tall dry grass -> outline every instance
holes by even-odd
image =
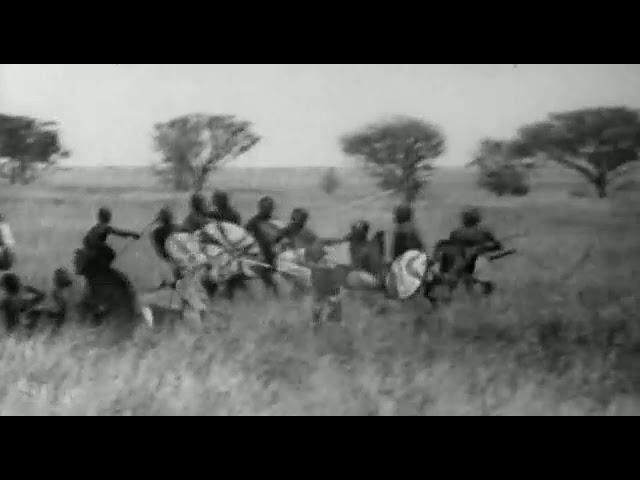
[[[637,394],[640,386],[637,284],[640,279],[640,251],[637,203],[570,198],[562,189],[549,189],[525,199],[499,201],[470,189],[465,176],[443,177],[418,213],[423,235],[431,244],[453,227],[461,206],[470,203],[483,205],[488,221],[501,235],[528,230],[528,234],[513,243],[523,253],[495,266],[500,289],[491,300],[460,295],[452,306],[436,312],[419,300],[400,304],[355,294],[346,300],[344,324],[311,329],[307,302],[269,300],[260,289],[237,300],[233,306],[222,300],[200,330],[178,324],[150,331],[140,327],[133,339],[115,346],[104,342],[101,332],[71,324],[56,336],[45,329],[32,336],[0,339],[0,414],[7,415],[176,415],[606,415],[640,414]],[[141,176],[138,189],[128,173],[128,185],[120,186],[117,172],[110,181],[68,176],[29,190],[3,188],[0,198],[20,245],[17,270],[27,282],[47,289],[54,268],[69,265],[72,253],[101,204],[112,205],[115,223],[128,228],[143,228],[162,204],[169,203],[184,211],[184,198],[162,192]],[[355,217],[366,217],[378,228],[389,228],[391,204],[385,198],[349,209],[348,202],[370,192],[365,182],[348,184],[332,198],[304,187],[318,182],[300,175],[300,184],[270,178],[264,182],[278,201],[283,218],[294,205],[310,206],[314,228],[330,236],[342,232]],[[116,264],[143,290],[156,285],[164,273],[146,238],[125,251]],[[250,215],[261,192],[259,182],[228,174],[224,183],[234,188],[233,198],[246,218]],[[567,278],[566,274],[588,246],[594,246],[588,261]],[[126,245],[115,240],[116,251]]]

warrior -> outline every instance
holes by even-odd
[[[65,268],[59,268],[54,272],[53,279],[53,289],[51,293],[52,306],[47,313],[47,317],[55,322],[56,327],[60,328],[67,319],[68,312],[71,305],[70,292],[73,282],[70,274]]]
[[[503,246],[496,238],[492,232],[482,225],[482,217],[480,211],[474,207],[463,211],[461,218],[461,226],[452,232],[450,236],[450,242],[459,248],[462,256],[462,260],[456,272],[459,278],[462,279],[468,290],[471,290],[475,284],[480,284],[485,294],[491,294],[496,286],[490,281],[485,279],[477,278],[476,271],[478,264],[478,260],[484,255],[502,250]]]
[[[178,267],[174,265],[173,261],[166,248],[166,242],[171,235],[179,231],[179,227],[174,222],[174,217],[172,212],[167,206],[161,209],[156,218],[158,225],[151,233],[151,240],[157,254],[161,259],[172,267],[172,271],[173,279],[169,285],[165,280],[160,286],[161,288],[167,286],[175,288],[176,283],[180,278],[180,271]]]
[[[36,307],[29,312],[28,316],[33,324],[42,319],[52,321],[58,330],[66,321],[71,305],[72,307],[71,290],[73,283],[70,272],[63,268],[59,268],[54,271],[53,278],[53,287],[50,296],[45,305]]]
[[[258,268],[256,270],[267,287],[271,289],[277,297],[278,291],[277,286],[273,278],[273,269],[275,266],[275,254],[272,242],[263,229],[263,225],[272,219],[275,206],[275,201],[269,196],[261,198],[258,204],[258,212],[250,219],[245,228],[256,240],[261,250],[264,261],[271,268]]]
[[[368,250],[366,247],[369,245],[369,236],[370,226],[369,222],[363,221],[358,221],[352,225],[350,233],[343,239],[349,243],[349,249],[351,260],[351,266],[355,269],[370,272],[372,267]]]
[[[337,240],[333,241],[320,239],[316,234],[306,227],[309,219],[309,214],[307,210],[300,208],[293,209],[289,223],[277,233],[273,243],[278,247],[279,259],[280,263],[284,256],[289,257],[285,260],[286,268],[281,263],[279,267],[282,274],[285,273],[293,283],[293,297],[300,297],[308,288],[310,279],[307,275],[310,273],[308,268],[304,266],[305,260],[303,256],[308,249],[316,244],[322,244],[323,247],[329,244],[342,242],[344,239]]]
[[[4,317],[7,332],[12,332],[21,322],[21,316],[27,314],[44,300],[46,294],[35,288],[27,285],[23,285],[20,279],[16,274],[10,273],[5,273],[0,280],[0,287],[3,291],[5,295],[0,304],[0,310]]]
[[[312,320],[314,324],[318,324],[325,320],[338,323],[342,321],[342,286],[344,282],[339,268],[331,264],[327,258],[327,254],[323,241],[316,241],[305,250],[305,262],[311,271],[312,305]]]
[[[88,256],[90,262],[100,262],[100,265],[107,267],[115,260],[116,255],[112,248],[106,243],[109,236],[113,235],[126,238],[140,239],[140,234],[132,231],[122,230],[111,226],[112,213],[107,207],[101,207],[98,213],[98,223],[88,231],[83,240],[83,245]]]
[[[237,225],[241,225],[242,222],[240,214],[231,206],[228,194],[224,191],[216,190],[212,197],[212,204],[214,208],[212,211],[207,214],[207,217],[214,220],[233,224]]]
[[[306,228],[309,217],[309,212],[301,208],[295,208],[291,215],[289,224],[279,232],[274,241],[275,244],[280,244],[282,248],[305,248],[314,244],[318,239],[317,235],[310,230]]]
[[[204,198],[201,194],[197,193],[191,196],[190,201],[190,211],[183,223],[180,230],[187,233],[194,233],[204,228],[209,222],[207,215],[206,203]]]
[[[451,301],[451,296],[459,281],[459,273],[464,263],[464,255],[461,248],[456,243],[449,239],[445,239],[438,242],[435,247],[432,257],[428,261],[427,268],[433,272],[433,275],[429,281],[425,280],[423,287],[424,297],[430,300],[434,306],[441,302],[448,303]],[[437,299],[434,295],[437,287],[445,287],[444,291]]]
[[[395,209],[394,216],[395,229],[392,249],[393,253],[393,262],[401,257],[407,252],[412,250],[423,251],[424,245],[413,221],[413,211],[411,207],[407,205],[401,205]]]
[[[82,251],[78,251],[80,262],[77,266],[78,270],[86,273],[91,272],[95,273],[108,271],[116,257],[114,250],[106,243],[109,236],[113,235],[126,238],[133,238],[137,240],[141,238],[140,234],[132,231],[122,230],[111,226],[112,213],[107,207],[101,207],[98,213],[98,223],[89,230],[83,239],[84,255]],[[96,318],[106,313],[106,305],[96,301],[96,294],[94,282],[88,282],[88,286],[87,295],[84,300],[85,305],[93,307]]]

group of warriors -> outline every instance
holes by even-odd
[[[232,207],[226,192],[215,191],[210,209],[204,196],[195,193],[190,199],[189,212],[182,223],[176,223],[173,212],[167,207],[161,209],[154,221],[150,239],[157,255],[169,269],[171,278],[162,282],[156,290],[169,288],[179,295],[183,317],[200,317],[207,312],[208,302],[220,294],[233,301],[237,289],[245,289],[249,280],[259,279],[276,298],[282,295],[276,277],[290,280],[294,294],[311,293],[313,322],[341,321],[343,292],[350,289],[382,292],[388,297],[404,300],[421,295],[435,305],[450,299],[449,295],[436,298],[433,293],[440,288],[451,294],[460,284],[470,291],[479,286],[483,294],[491,294],[496,286],[490,279],[482,276],[483,264],[508,254],[490,230],[484,227],[480,212],[473,207],[462,212],[460,225],[445,239],[438,242],[432,252],[428,252],[415,223],[411,206],[401,205],[395,209],[391,256],[387,258],[385,232],[379,231],[371,236],[371,225],[366,221],[356,221],[346,235],[336,238],[322,238],[309,228],[310,212],[301,208],[294,209],[287,224],[274,219],[275,201],[269,196],[259,200],[256,213],[244,226],[240,214]],[[117,255],[107,242],[110,236],[139,240],[143,234],[113,227],[111,210],[104,207],[99,210],[96,223],[84,237],[82,247],[75,252],[74,261],[75,273],[85,278],[86,292],[79,306],[97,322],[106,316],[132,318],[140,312],[147,322],[153,324],[152,313],[138,301],[135,290],[125,275],[112,267]],[[53,289],[49,297],[34,287],[23,285],[18,276],[9,271],[14,261],[14,241],[7,223],[0,220],[0,270],[6,271],[0,282],[4,297],[0,305],[8,330],[17,327],[23,315],[30,324],[46,318],[61,326],[71,308],[68,293],[73,283],[72,275],[65,269],[57,269],[53,276]],[[336,261],[331,254],[331,247],[348,243],[349,261]]]

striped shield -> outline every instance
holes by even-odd
[[[166,243],[167,251],[174,262],[183,273],[192,272],[204,266],[209,270],[208,277],[214,282],[224,282],[235,276],[243,274],[249,277],[256,277],[252,267],[263,262],[260,249],[254,238],[243,228],[234,224],[223,222],[214,222],[205,226],[204,230],[193,233],[179,233],[171,235]]]
[[[282,274],[309,288],[311,287],[311,270],[306,266],[305,257],[305,249],[293,249],[289,250],[286,250],[279,254],[276,259],[276,269]]]

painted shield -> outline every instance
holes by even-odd
[[[207,295],[202,283],[203,277],[206,273],[201,269],[195,269],[183,278],[178,281],[176,285],[176,291],[185,304],[184,306],[198,312],[206,311],[207,305]]]
[[[276,267],[279,272],[286,277],[288,277],[308,287],[311,287],[311,270],[306,266],[305,257],[305,249],[294,249],[290,250],[285,250],[277,256],[276,263]]]
[[[386,280],[387,291],[392,297],[404,300],[409,298],[416,293],[425,279],[427,274],[428,256],[422,252],[413,250],[407,252],[393,263]]]
[[[258,257],[260,254],[260,249],[255,239],[244,228],[234,224],[223,222],[214,222],[205,226],[200,235],[202,242],[207,245],[212,245],[220,247],[226,251],[244,257]]]
[[[252,267],[261,263],[261,253],[258,245],[253,237],[243,228],[233,224],[222,222],[215,222],[207,225],[202,231],[192,233],[178,233],[170,236],[166,243],[167,250],[176,265],[184,272],[191,272],[207,265],[209,278],[215,282],[223,282],[238,274],[244,274],[250,277],[256,276]]]
[[[191,271],[207,263],[207,257],[197,234],[187,233],[177,233],[170,235],[166,242],[166,246],[167,252],[175,264],[184,272]]]

